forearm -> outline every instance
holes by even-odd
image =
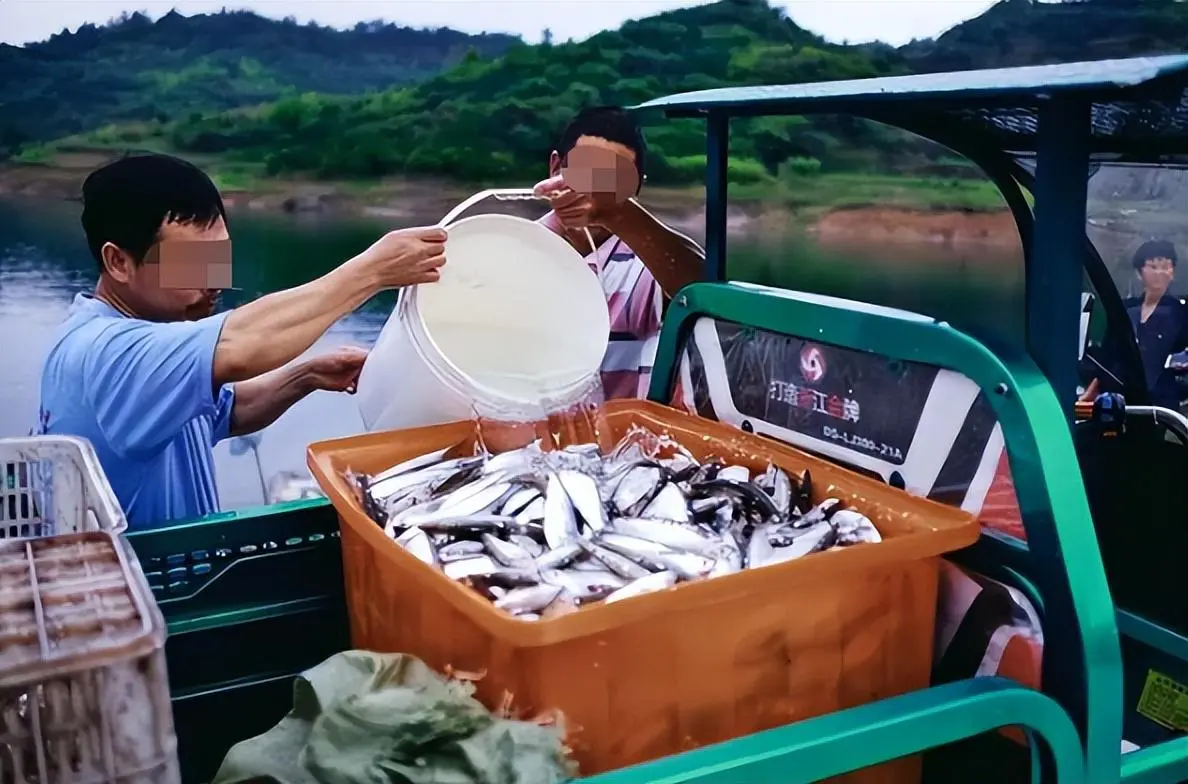
[[[667,296],[672,297],[678,290],[700,278],[705,257],[705,253],[694,240],[670,228],[635,201],[631,200],[625,203],[602,222],[603,226],[624,241],[634,252],[651,273]]]
[[[257,377],[234,384],[235,394],[231,422],[231,435],[236,436],[256,432],[271,424],[296,403],[313,391],[313,386],[304,372],[303,364],[275,370]]]
[[[361,305],[381,288],[378,281],[368,272],[361,259],[355,258],[318,279],[298,287],[268,295],[232,311],[224,323],[214,356],[213,377],[215,389],[227,383],[262,380],[258,378],[288,363],[304,352],[335,322]]]

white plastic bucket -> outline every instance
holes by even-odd
[[[609,313],[600,283],[580,254],[559,236],[541,224],[514,216],[487,214],[465,218],[450,226],[446,249],[447,262],[438,282],[403,290],[361,372],[356,396],[365,428],[370,431],[426,426],[481,416],[518,421],[535,421],[551,407],[575,404],[596,382],[609,337]],[[442,226],[479,200],[503,192],[489,190],[467,200],[443,219]]]

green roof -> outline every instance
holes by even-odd
[[[673,117],[701,116],[711,112],[735,116],[779,114],[842,113],[866,117],[908,127],[920,121],[944,123],[987,136],[1004,150],[1031,150],[1039,102],[1045,97],[1063,94],[1081,94],[1093,100],[1094,139],[1099,150],[1134,145],[1153,138],[1165,141],[1178,138],[1188,145],[1188,54],[1012,68],[977,70],[800,84],[721,88],[677,94],[640,104],[635,110],[661,110]]]

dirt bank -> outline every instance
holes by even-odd
[[[825,244],[926,243],[939,246],[966,245],[1018,246],[1019,242],[1010,213],[870,207],[794,212],[778,204],[759,202],[732,204],[727,216],[728,231],[733,234],[776,233],[792,229],[809,231]],[[369,183],[281,179],[256,180],[246,187],[234,182],[222,182],[216,169],[212,169],[230,208],[269,212],[338,214],[370,217],[397,222],[424,220],[426,216],[439,216],[482,187],[442,180],[392,177]],[[58,154],[50,165],[0,165],[0,195],[77,200],[86,174],[112,157],[96,151]],[[670,225],[702,240],[705,215],[703,193],[698,188],[674,189],[651,187],[645,192],[643,202]],[[540,214],[539,202],[505,202],[498,210],[528,217]],[[199,166],[208,164],[191,155]]]
[[[924,243],[940,245],[989,245],[1006,249],[1021,248],[1020,239],[1011,213],[1007,210],[988,212],[907,210],[866,207],[866,208],[832,210],[819,218],[811,229],[823,243],[836,244],[857,241],[864,243]]]

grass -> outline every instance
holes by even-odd
[[[826,173],[787,177],[774,182],[731,186],[731,200],[748,200],[780,203],[793,210],[822,210],[875,206],[904,208],[934,211],[995,211],[1005,208],[1005,202],[995,186],[986,179],[928,177],[875,173]]]
[[[781,207],[795,213],[812,215],[838,209],[874,206],[929,211],[996,211],[1006,207],[994,184],[984,179],[880,173],[784,171],[779,178],[764,174],[731,184],[729,193],[732,204]],[[111,126],[24,150],[13,162],[28,165],[53,166],[56,154],[78,152],[156,151],[171,152],[162,126],[156,122],[133,125]],[[310,182],[313,178],[296,174],[279,177],[266,176],[262,163],[232,156],[185,154],[187,158],[206,170],[221,190],[239,192],[278,192],[296,182]],[[331,178],[325,184],[352,198],[374,201],[392,193],[392,181]],[[654,201],[689,206],[700,204],[704,198],[703,186],[667,187],[655,185],[648,188]],[[480,189],[500,183],[454,183]]]

